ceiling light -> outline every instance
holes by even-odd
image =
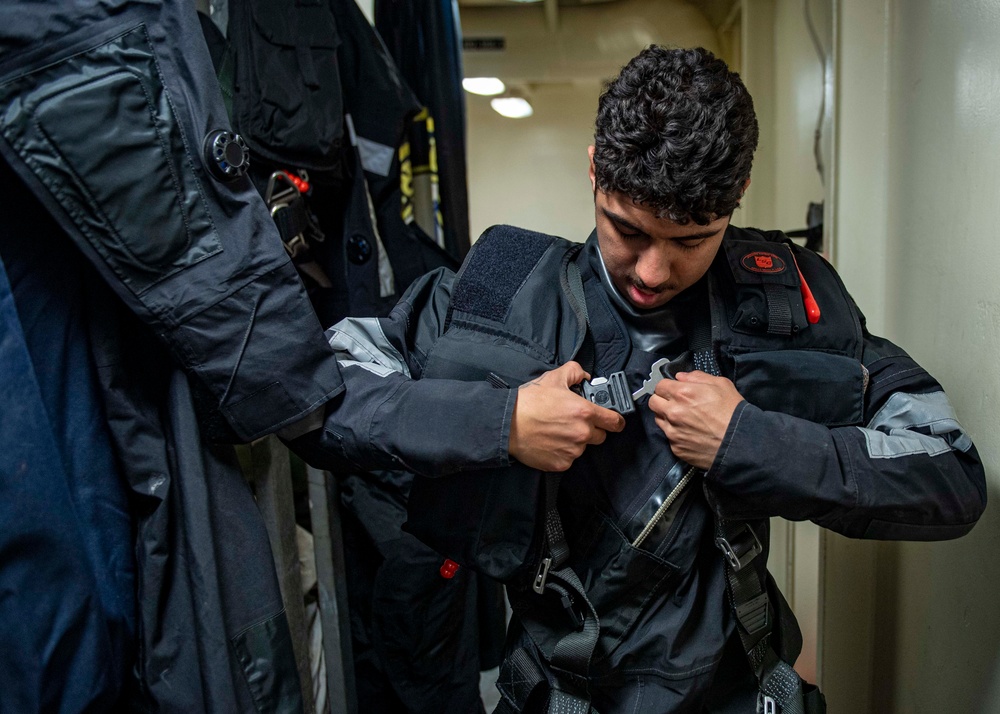
[[[462,87],[468,92],[479,95],[488,96],[492,96],[502,94],[506,88],[503,82],[499,78],[493,77],[474,77],[462,79]]]
[[[491,100],[491,104],[492,108],[504,117],[513,118],[524,118],[532,115],[533,110],[529,102],[525,99],[518,97],[498,97]]]

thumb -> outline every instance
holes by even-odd
[[[585,379],[589,379],[590,375],[586,372],[578,362],[572,360],[562,365],[552,372],[559,377],[559,381],[564,383],[568,388],[578,384]]]

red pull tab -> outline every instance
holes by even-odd
[[[310,191],[310,186],[309,182],[300,177],[288,171],[282,172],[301,194],[306,194]]]
[[[449,559],[445,559],[439,570],[441,577],[448,579],[453,578],[459,568],[459,564]]]
[[[800,291],[803,299],[803,303],[807,317],[807,321],[811,324],[815,324],[820,320],[821,312],[819,307],[806,281],[793,256],[797,271],[800,278]]]

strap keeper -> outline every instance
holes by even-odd
[[[715,541],[716,545],[724,554],[733,571],[737,572],[754,560],[763,549],[755,533],[748,525],[744,523],[741,530],[733,538],[732,543],[723,536],[718,536]]]
[[[768,314],[768,334],[786,336],[791,335],[793,326],[790,299],[784,286],[771,283],[766,283],[764,287]]]
[[[762,593],[756,597],[736,607],[735,612],[740,624],[749,635],[754,636],[770,626],[769,616],[768,597],[766,593]]]
[[[583,619],[577,611],[572,599],[568,593],[563,593],[561,597],[560,601],[569,618],[575,629],[579,630],[583,627],[584,623]]]

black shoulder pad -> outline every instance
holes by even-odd
[[[556,237],[506,225],[498,225],[487,229],[473,246],[458,276],[451,303],[451,310],[457,310],[500,322],[504,321],[513,298],[541,257],[554,241]]]

